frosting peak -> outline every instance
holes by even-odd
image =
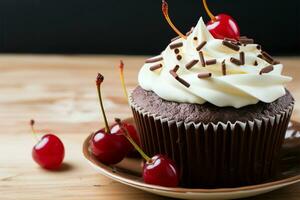
[[[274,101],[285,94],[284,83],[291,81],[290,77],[281,75],[283,65],[277,63],[266,53],[260,50],[260,46],[256,44],[252,44],[251,40],[243,37],[240,41],[222,40],[214,38],[207,29],[201,17],[199,22],[186,39],[180,38],[173,41],[168,46],[160,55],[150,59],[148,59],[140,71],[138,79],[141,87],[146,90],[152,90],[163,99],[171,101],[202,104],[208,102],[220,107],[231,106],[237,108],[256,103],[259,101],[269,103]]]

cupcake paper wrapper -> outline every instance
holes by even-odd
[[[152,156],[159,153],[167,155],[174,160],[180,170],[181,178],[181,186],[188,187],[204,187],[208,188],[221,187],[233,187],[261,183],[270,179],[276,175],[280,151],[293,108],[293,103],[284,110],[273,116],[252,121],[243,122],[211,123],[206,124],[200,123],[196,124],[192,122],[188,123],[178,122],[154,115],[145,111],[134,103],[131,98],[131,105],[135,121],[140,135],[142,148],[148,155]]]

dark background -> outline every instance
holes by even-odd
[[[162,51],[172,38],[176,36],[164,19],[161,10],[161,0],[59,0],[0,0],[0,51],[12,53],[85,53],[118,54],[156,54]],[[214,14],[223,13],[228,13],[236,19],[241,29],[241,34],[254,38],[256,42],[262,44],[264,49],[276,55],[300,55],[300,0],[207,0],[211,10]],[[186,32],[197,23],[201,14],[207,22],[208,18],[202,6],[201,0],[168,0],[170,15],[176,25],[182,32]]]

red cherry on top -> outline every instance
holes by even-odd
[[[128,133],[132,139],[133,139],[136,144],[140,146],[140,139],[135,127],[131,124],[124,122],[122,122],[122,123],[124,127],[128,132]],[[114,134],[124,135],[123,136],[125,140],[128,145],[128,149],[131,151],[135,151],[135,150],[131,143],[125,137],[121,127],[117,124],[114,124],[111,129],[111,133]]]
[[[123,124],[120,119],[115,119],[116,123],[119,125],[123,132],[125,136],[128,140],[141,155],[146,161],[146,162],[143,167],[143,178],[144,182],[150,184],[163,186],[168,187],[176,187],[179,183],[179,175],[178,171],[174,162],[166,156],[158,154],[151,158],[144,153],[142,149],[138,146],[130,136],[128,132]]]
[[[231,16],[224,14],[220,14],[215,17],[215,20],[211,20],[207,23],[207,27],[210,32],[214,38],[219,39],[231,38],[232,39],[239,40],[240,36],[240,31],[238,26],[236,22]]]
[[[102,130],[100,130],[94,134],[91,140],[90,147],[93,154],[99,161],[105,164],[116,164],[120,162],[125,157],[128,152],[128,145],[126,139],[123,135],[115,134],[111,134]]]
[[[32,156],[35,162],[39,164],[42,167],[46,169],[53,170],[59,169],[63,161],[65,153],[64,146],[61,140],[56,136],[52,134],[47,134],[43,136],[33,148],[32,151]],[[34,121],[32,119],[31,124],[33,132],[34,134],[35,132],[33,126],[34,125]]]
[[[179,182],[179,176],[178,171],[174,162],[174,161],[163,155],[155,155],[155,156],[145,163],[143,169],[143,178],[144,182],[150,184],[163,186],[168,187],[174,187],[178,186]]]
[[[210,32],[213,36],[214,38],[218,39],[222,39],[229,38],[237,40],[240,38],[240,30],[235,20],[230,16],[226,14],[220,14],[216,16],[213,15],[210,11],[206,2],[206,0],[203,0],[203,4],[205,9],[207,13],[211,19],[207,24],[207,27]]]

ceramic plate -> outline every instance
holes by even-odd
[[[121,162],[114,166],[105,165],[96,160],[89,150],[89,142],[91,135],[86,139],[83,145],[83,154],[91,166],[98,172],[120,183],[152,193],[163,196],[185,199],[234,199],[254,196],[272,191],[295,183],[300,182],[300,123],[296,122],[291,122],[287,131],[286,138],[281,154],[281,170],[278,177],[271,181],[266,183],[255,185],[241,187],[231,188],[205,189],[173,188],[164,187],[146,184],[142,181],[141,174],[141,160],[137,158],[126,158]],[[135,123],[131,117],[130,119],[124,120],[131,123]]]

